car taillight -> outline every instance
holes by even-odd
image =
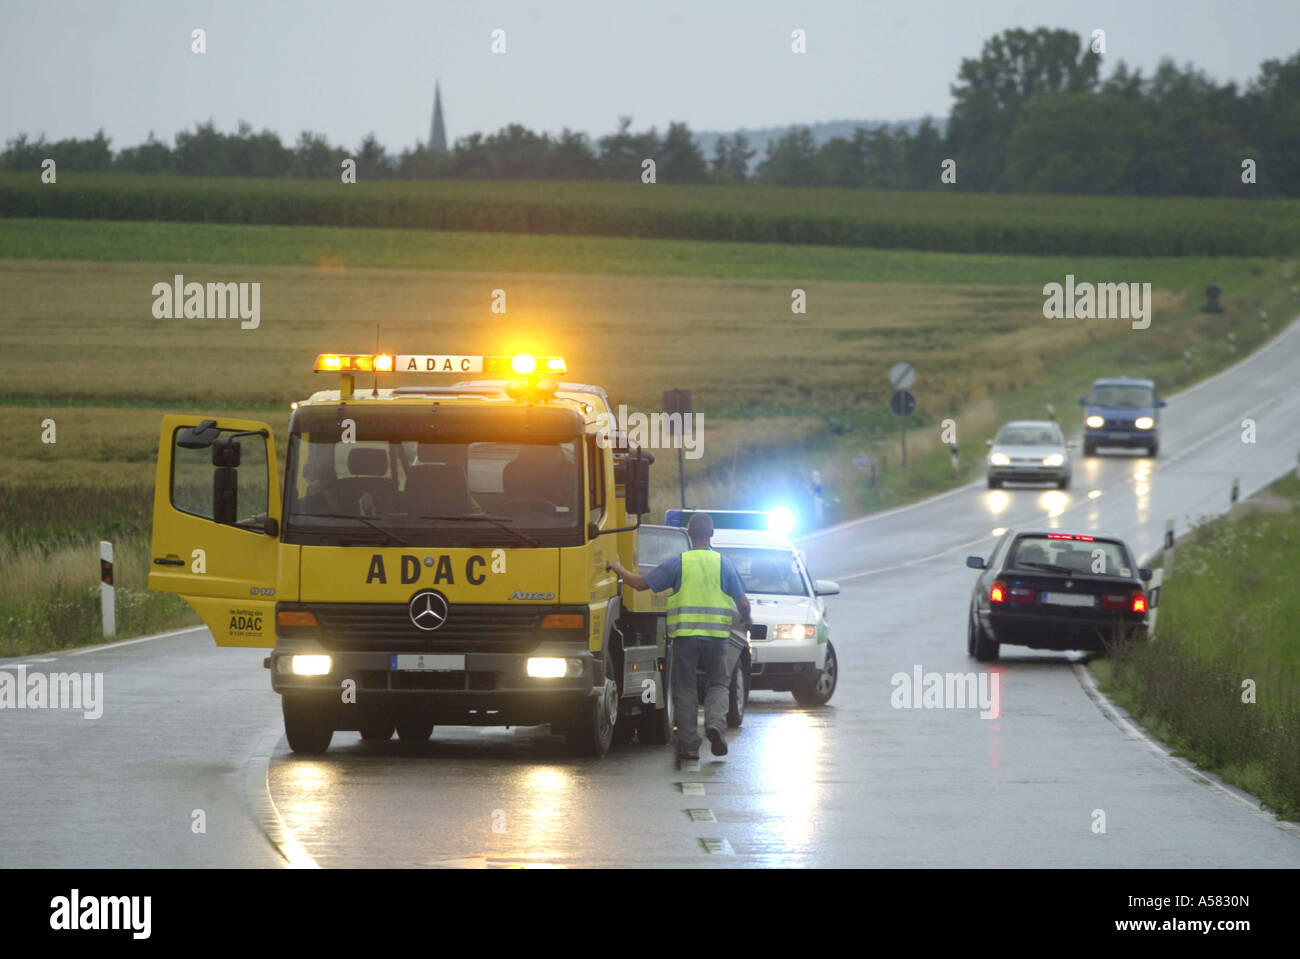
[[[1135,593],[1132,598],[1132,604],[1131,611],[1135,613],[1145,613],[1147,610],[1147,602],[1145,596],[1140,593]]]
[[[1006,595],[1005,584],[996,581],[992,586],[990,592],[990,601],[994,603],[1001,603],[1006,601]]]

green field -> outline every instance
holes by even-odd
[[[362,227],[798,244],[949,252],[1145,256],[1221,255],[1230,256],[1290,253],[1300,248],[1300,201],[1185,198],[1090,197],[978,194],[944,190],[913,193],[854,190],[515,181],[342,182],[304,180],[64,174],[56,184],[42,184],[36,173],[0,173],[0,217],[22,217]]]
[[[237,413],[269,422],[282,441],[291,401],[336,383],[309,371],[317,351],[401,350],[509,353],[525,349],[566,355],[574,379],[610,385],[614,401],[653,410],[664,388],[689,388],[705,427],[704,459],[688,463],[689,495],[694,503],[759,506],[775,498],[806,506],[810,470],[822,472],[831,522],[911,499],[975,475],[983,440],[1006,417],[1040,415],[1049,401],[1064,411],[1093,376],[1117,371],[1154,376],[1167,390],[1223,367],[1274,333],[1294,311],[1295,262],[1274,258],[1145,258],[932,253],[804,245],[260,225],[0,218],[0,338],[12,360],[0,385],[0,565],[0,655],[92,641],[96,638],[94,541],[111,538],[119,547],[125,634],[163,628],[188,619],[187,608],[144,590],[152,483],[159,417],[169,411]],[[1044,320],[1042,286],[1068,273],[1082,280],[1152,282],[1157,309],[1151,329],[1133,332],[1127,321]],[[261,283],[261,326],[244,332],[236,320],[156,319],[151,288],[177,272],[190,280]],[[902,360],[917,365],[919,412],[910,419],[909,468],[899,469],[896,420],[887,411],[887,367]],[[940,421],[957,421],[964,456],[955,478],[939,439]],[[675,456],[655,469],[655,512],[675,500]],[[1223,286],[1226,313],[1213,318],[1197,311],[1207,282]],[[874,485],[849,460],[872,452],[880,466]],[[507,314],[490,312],[492,290],[507,291]],[[791,290],[807,292],[807,314],[791,313]],[[58,443],[40,442],[45,419],[57,421]]]
[[[1202,526],[1162,561],[1169,571],[1162,589],[1157,639],[1147,645],[1118,649],[1112,662],[1098,664],[1105,690],[1179,751],[1264,800],[1286,818],[1300,820],[1300,631],[1300,592],[1294,588],[1300,577],[1300,481],[1293,474],[1260,494],[1260,498],[1291,504],[1289,509],[1240,507],[1237,514]],[[1253,682],[1255,702],[1243,702],[1243,681]]]

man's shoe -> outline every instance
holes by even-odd
[[[706,732],[711,745],[712,754],[716,756],[726,755],[728,751],[728,746],[721,732],[717,729],[709,728]]]

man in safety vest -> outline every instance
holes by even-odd
[[[731,561],[709,547],[714,530],[712,519],[705,513],[694,513],[687,526],[691,549],[660,564],[643,576],[625,569],[616,558],[608,567],[636,590],[674,590],[668,599],[667,633],[673,649],[671,692],[677,727],[677,756],[682,759],[697,760],[699,755],[697,670],[702,666],[706,677],[705,728],[714,755],[726,755],[728,748],[724,735],[731,682],[744,644],[732,636],[733,617],[738,612],[741,637],[750,626],[750,607],[741,577]]]

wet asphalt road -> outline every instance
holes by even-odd
[[[426,748],[412,755],[397,742],[364,745],[355,733],[338,733],[327,757],[301,760],[289,754],[259,650],[217,650],[204,629],[101,649],[20,660],[32,669],[104,673],[106,707],[98,721],[61,711],[0,711],[0,866],[818,866],[1300,866],[1300,830],[1282,828],[1233,792],[1189,774],[1101,710],[1087,692],[1080,656],[1003,647],[1000,718],[981,719],[976,709],[893,709],[890,679],[897,672],[975,672],[965,652],[965,618],[974,572],[963,567],[966,554],[987,554],[996,527],[1027,524],[1118,533],[1141,555],[1159,545],[1167,518],[1179,527],[1228,508],[1231,477],[1239,476],[1243,498],[1295,465],[1300,445],[1300,327],[1294,326],[1264,353],[1173,400],[1164,412],[1161,455],[1156,462],[1127,453],[1076,462],[1071,490],[985,489],[983,483],[805,539],[812,574],[840,581],[843,592],[830,600],[832,636],[842,665],[839,688],[829,707],[802,710],[785,694],[757,692],[724,760],[704,752],[698,771],[678,771],[667,748],[621,747],[602,760],[573,759],[547,729],[438,728]],[[1258,443],[1241,443],[1241,420],[1255,419]],[[1094,833],[1097,809],[1104,812],[1106,832]]]

